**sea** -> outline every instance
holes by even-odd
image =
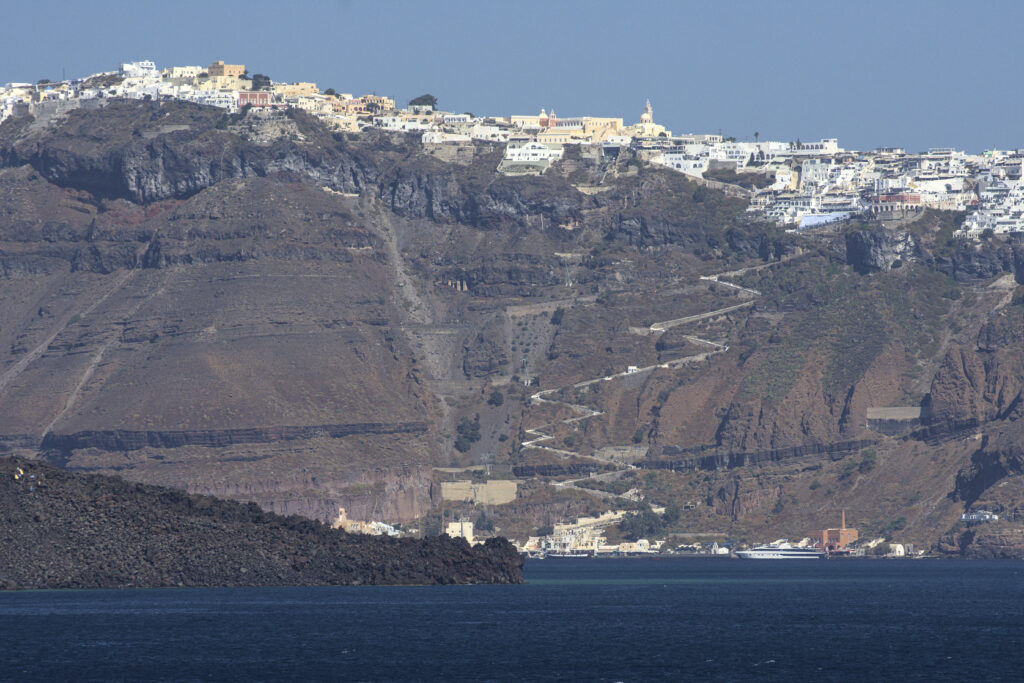
[[[0,593],[0,678],[12,681],[671,681],[679,680],[868,681],[1019,681],[1024,679],[1024,561],[890,560],[856,559],[765,561],[718,558],[659,557],[655,558],[529,560],[523,586],[239,588],[32,591]]]

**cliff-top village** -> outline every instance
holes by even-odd
[[[334,131],[357,133],[369,127],[398,132],[419,133],[424,147],[437,151],[484,142],[506,145],[499,171],[507,175],[541,174],[564,153],[565,144],[586,146],[593,154],[614,155],[629,147],[641,160],[716,184],[749,197],[751,212],[799,230],[865,215],[896,221],[915,218],[925,208],[968,212],[958,236],[971,237],[1024,231],[1024,150],[989,150],[977,156],[947,147],[912,154],[901,148],[881,148],[867,153],[842,149],[835,138],[809,142],[761,141],[757,132],[752,142],[714,134],[675,134],[655,122],[650,102],[646,103],[638,122],[626,125],[622,118],[582,116],[560,118],[553,109],[534,115],[482,116],[438,110],[432,97],[418,98],[401,110],[393,99],[373,94],[355,95],[320,89],[312,82],[278,83],[261,74],[250,75],[244,65],[216,61],[207,66],[176,66],[159,70],[152,60],[122,63],[118,70],[60,82],[8,83],[0,88],[0,120],[28,115],[46,117],[80,107],[99,107],[112,98],[182,100],[248,114],[264,124],[283,119],[288,108],[306,110]]]

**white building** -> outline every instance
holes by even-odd
[[[206,68],[199,66],[174,66],[162,70],[162,76],[166,79],[175,79],[190,80],[198,78],[199,74],[204,72]]]
[[[475,544],[474,527],[473,521],[461,520],[460,521],[447,523],[445,534],[452,538],[463,538],[471,545]]]
[[[547,144],[534,141],[528,141],[510,140],[507,146],[504,157],[505,161],[513,163],[522,163],[552,161],[562,158],[564,151],[561,144]]]
[[[978,511],[966,512],[962,514],[961,520],[966,521],[998,521],[999,516],[983,509]]]
[[[154,62],[150,60],[143,60],[141,61],[121,63],[119,67],[119,71],[120,75],[126,78],[139,78],[146,79],[159,78],[160,74],[157,70]]]
[[[469,135],[450,133],[439,131],[428,131],[423,134],[421,138],[421,144],[432,144],[455,143],[465,142],[469,142],[473,139]]]
[[[498,126],[478,123],[471,128],[469,135],[474,139],[501,142],[508,142],[511,131],[507,128],[503,128]]]
[[[673,152],[666,151],[659,155],[652,157],[651,162],[658,165],[665,166],[691,176],[703,177],[704,172],[709,168],[709,157],[706,155],[698,156],[681,151],[677,152]]]
[[[430,124],[422,121],[412,119],[408,119],[401,116],[381,116],[373,118],[373,126],[391,131],[426,131],[430,129]]]
[[[197,90],[195,91],[183,92],[179,95],[180,99],[204,105],[227,109],[233,112],[237,110],[237,91],[203,90]]]

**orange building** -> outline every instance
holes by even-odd
[[[857,529],[845,527],[845,510],[842,510],[841,524],[840,528],[834,528],[821,530],[816,535],[816,539],[820,543],[819,547],[824,550],[830,551],[840,550],[845,548],[850,544],[858,540],[859,534]]]

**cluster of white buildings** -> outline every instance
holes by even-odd
[[[913,155],[900,148],[884,148],[869,152],[857,152],[840,149],[837,139],[825,139],[815,142],[734,142],[710,136],[687,136],[647,143],[647,160],[696,177],[714,177],[716,170],[750,175],[759,179],[748,210],[783,224],[806,228],[862,215],[891,220],[913,218],[925,209],[969,212],[960,234],[967,236],[995,233],[1024,232],[1024,185],[1022,181],[1024,150],[1010,151],[991,150],[977,156],[949,148],[937,148]]]
[[[574,523],[554,524],[552,533],[546,536],[531,537],[518,549],[522,552],[532,554],[571,555],[583,554],[590,555],[643,554],[660,552],[664,544],[664,540],[650,541],[646,539],[609,544],[606,539],[604,532],[608,527],[621,521],[627,512],[619,510],[606,512],[596,517],[580,517]],[[660,514],[664,512],[664,508],[656,507],[651,509]]]
[[[537,115],[481,116],[440,111],[426,104],[398,110],[390,97],[322,91],[312,82],[274,82],[261,74],[250,75],[244,65],[217,61],[207,66],[180,66],[158,69],[154,62],[145,60],[120,64],[119,70],[61,82],[9,83],[0,88],[0,121],[11,116],[55,114],[75,107],[98,106],[108,98],[184,100],[236,112],[248,106],[257,110],[303,109],[337,130],[356,132],[371,127],[390,131],[420,133],[423,146],[464,145],[485,142],[505,144],[505,154],[498,171],[510,174],[540,174],[564,155],[565,145],[582,145],[603,154],[629,147],[641,160],[699,178],[716,178],[721,171],[757,176],[749,211],[800,229],[864,214],[889,219],[912,217],[926,208],[969,212],[961,231],[963,235],[1024,232],[1024,151],[989,151],[977,156],[953,149],[932,149],[916,155],[899,148],[885,148],[866,153],[843,150],[835,137],[811,142],[741,141],[716,135],[675,135],[655,122],[649,101],[636,124],[625,124],[622,118],[579,116],[565,119],[543,109]]]
[[[87,105],[91,101],[115,98],[142,99],[175,99],[216,107],[235,112],[246,106],[262,108],[301,108],[319,117],[336,129],[354,131],[373,124],[374,117],[394,111],[394,99],[375,95],[355,96],[330,90],[321,92],[315,83],[304,82],[280,83],[258,75],[250,75],[244,65],[216,61],[207,66],[178,66],[160,69],[151,60],[122,63],[117,71],[98,73],[83,78],[60,82],[10,83],[0,87],[0,121],[10,116],[39,115]]]
[[[348,533],[366,535],[398,537],[402,534],[393,526],[379,521],[372,521],[350,520],[347,515],[345,508],[339,508],[338,516],[331,522],[331,528],[337,529],[341,529]]]

